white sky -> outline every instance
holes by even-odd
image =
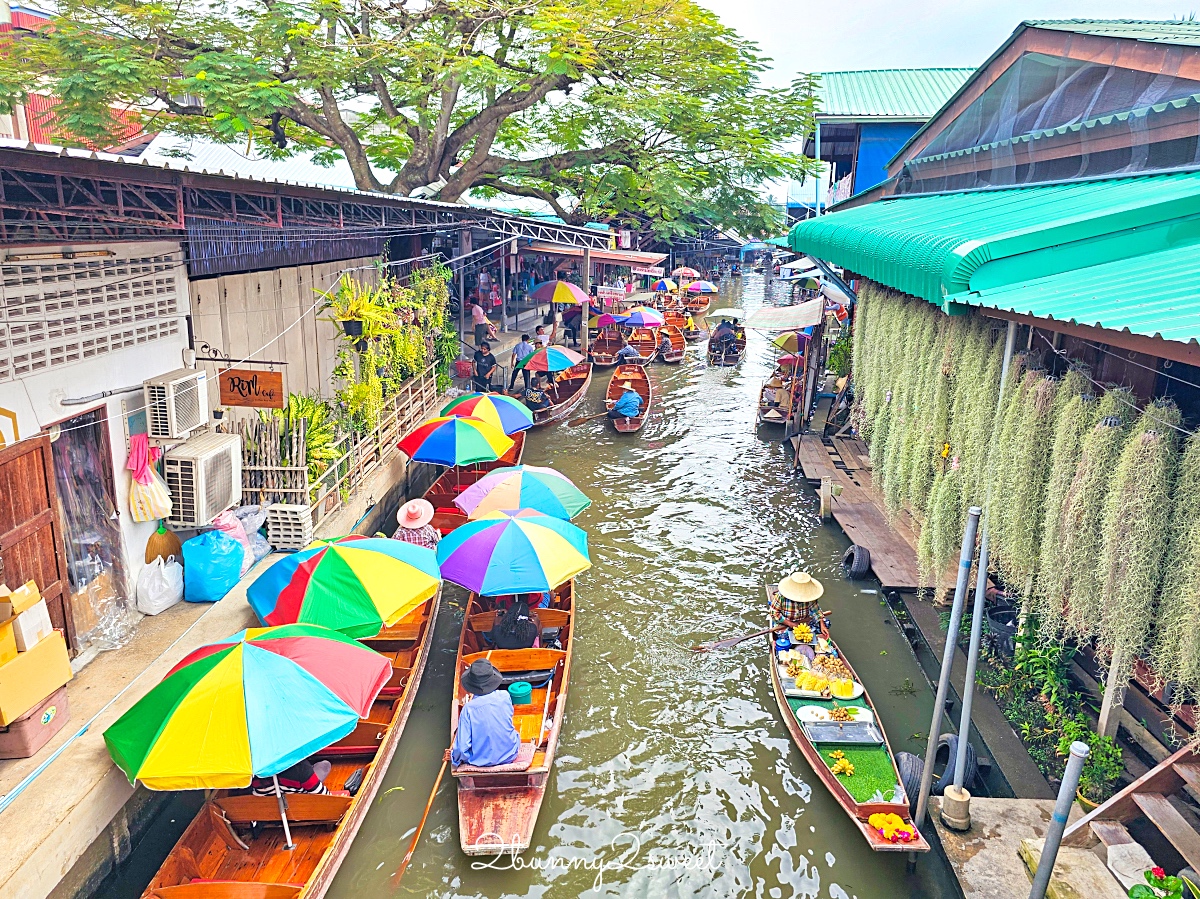
[[[1200,0],[973,0],[697,0],[717,13],[725,23],[756,43],[775,63],[768,83],[786,84],[797,71],[811,72],[898,67],[977,67],[1008,38],[1023,19],[1111,18],[1158,19],[1181,18],[1200,10]]]

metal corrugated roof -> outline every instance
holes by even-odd
[[[1071,272],[1118,260],[1138,258],[1200,239],[1200,172],[1104,179],[1019,188],[926,195],[884,200],[801,222],[789,234],[791,249],[834,262],[873,280],[939,304],[973,291],[978,294],[1060,274],[1069,280]]]
[[[1194,285],[1200,281],[1200,242],[1060,273],[1022,283],[1010,284],[954,295],[948,300],[1083,325],[1089,325],[1181,342],[1196,342],[1200,334],[1200,304],[1197,300]]]
[[[1200,21],[1122,19],[1118,20],[1069,19],[1065,20],[1028,20],[1022,23],[1026,27],[1077,33],[1103,37],[1128,39],[1159,43],[1200,46]]]
[[[975,70],[971,68],[930,68],[926,69],[887,69],[831,72],[819,73],[818,99],[819,117],[915,119],[922,120],[930,118]]]

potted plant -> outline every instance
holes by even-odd
[[[324,292],[325,302],[323,309],[331,313],[328,319],[340,324],[345,334],[356,341],[360,341],[367,326],[384,326],[395,316],[390,309],[380,303],[381,291],[363,284],[356,280],[344,278],[333,291]]]
[[[1058,755],[1063,758],[1069,754],[1071,744],[1076,741],[1082,742],[1089,746],[1090,752],[1084,763],[1077,791],[1077,800],[1085,812],[1090,812],[1112,795],[1113,789],[1124,769],[1121,749],[1112,737],[1098,735],[1091,728],[1085,714],[1079,713],[1074,718],[1066,719],[1057,749]]]

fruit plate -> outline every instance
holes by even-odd
[[[804,723],[831,722],[831,711],[825,707],[817,706],[801,706],[795,710],[796,719]],[[874,723],[875,719],[871,710],[863,707],[850,706],[844,708],[852,717],[854,722],[866,724]]]
[[[849,700],[856,699],[862,696],[865,691],[864,686],[855,680],[852,691],[849,696],[831,696],[835,700]]]

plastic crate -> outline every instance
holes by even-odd
[[[454,365],[456,377],[464,379],[472,377],[473,371],[473,364],[470,360],[460,359],[455,361]]]
[[[313,541],[313,527],[310,513],[307,507],[299,504],[273,504],[267,508],[266,528],[268,541],[276,550],[300,550],[305,548]]]

